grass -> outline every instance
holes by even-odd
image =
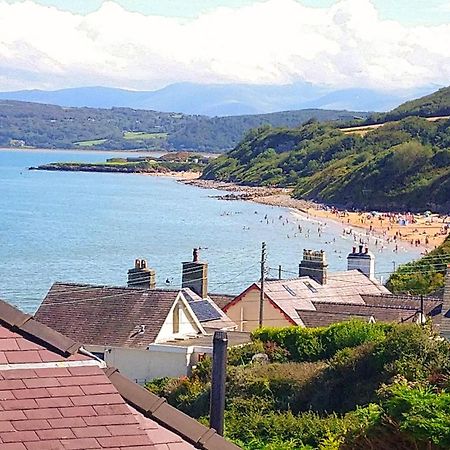
[[[106,139],[99,139],[95,140],[88,140],[84,141],[74,142],[74,145],[77,145],[81,147],[88,147],[97,145],[102,144],[108,140]]]
[[[123,133],[123,138],[127,140],[137,140],[158,139],[166,139],[168,135],[168,133],[158,133],[136,132],[130,132],[128,131]]]

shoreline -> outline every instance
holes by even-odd
[[[199,179],[181,182],[202,188],[215,189],[230,192],[230,194],[215,196],[222,200],[244,200],[272,206],[284,207],[292,210],[293,213],[300,213],[308,218],[313,218],[319,221],[330,221],[343,227],[343,233],[360,237],[360,241],[366,239],[375,239],[375,245],[386,243],[396,245],[401,243],[420,250],[425,253],[442,244],[448,235],[450,230],[444,233],[443,228],[450,220],[446,220],[437,214],[426,215],[422,214],[412,214],[408,215],[409,222],[404,219],[405,215],[401,214],[378,212],[376,215],[368,212],[351,212],[338,210],[309,200],[291,198],[292,189],[286,188],[278,188],[243,186],[227,182]]]

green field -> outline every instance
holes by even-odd
[[[129,140],[137,140],[162,139],[166,139],[168,135],[168,133],[157,133],[137,132],[124,132],[123,137],[124,139]]]
[[[88,147],[97,145],[102,144],[108,140],[106,139],[99,139],[95,140],[88,140],[84,141],[74,142],[74,145],[77,145],[83,147]]]

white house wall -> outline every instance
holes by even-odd
[[[189,374],[192,366],[198,361],[198,353],[195,353],[194,347],[180,347],[152,345],[147,349],[137,349],[102,346],[86,346],[86,349],[91,352],[104,353],[104,359],[108,366],[116,367],[123,374],[133,380],[141,384],[153,378],[166,377],[174,377],[185,376]]]

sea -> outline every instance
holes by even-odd
[[[157,274],[157,287],[172,288],[181,286],[181,261],[191,261],[193,247],[199,247],[201,260],[209,262],[209,292],[237,294],[259,279],[262,241],[267,245],[267,276],[277,278],[281,267],[283,279],[296,276],[303,249],[326,250],[330,271],[346,270],[346,257],[354,244],[354,237],[344,234],[342,225],[332,222],[322,223],[287,209],[242,201],[226,201],[215,198],[224,192],[182,184],[175,179],[135,174],[29,171],[28,167],[52,162],[69,161],[101,162],[107,158],[124,156],[124,152],[41,150],[16,150],[0,149],[0,298],[30,313],[36,310],[51,285],[56,281],[122,286],[126,284],[127,270],[134,266],[134,258],[145,258]],[[376,275],[384,282],[396,266],[420,257],[420,250],[401,243],[396,253],[394,244],[379,244],[371,249],[376,255]]]

